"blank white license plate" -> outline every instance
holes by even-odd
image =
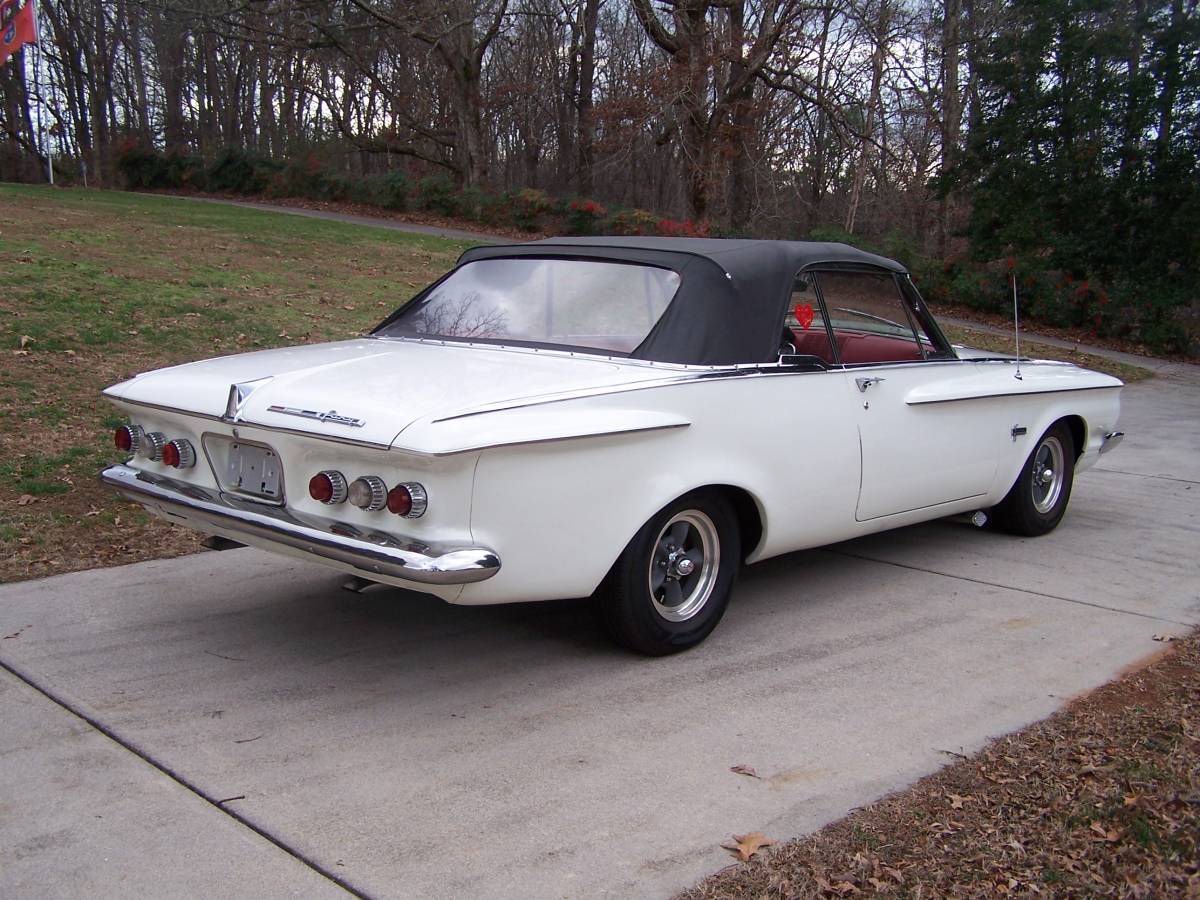
[[[235,441],[230,444],[223,483],[231,488],[260,497],[276,500],[282,499],[283,491],[282,466],[279,459],[273,450],[261,445],[239,443]]]

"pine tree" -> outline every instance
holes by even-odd
[[[973,256],[982,261],[1014,256],[1032,284],[1042,284],[1041,311],[1066,324],[1091,324],[1161,343],[1186,341],[1177,308],[1195,302],[1200,245],[1200,58],[1200,25],[1194,3],[1186,9],[1182,0],[1015,0],[981,57],[981,116],[969,134],[966,154],[955,175],[973,202],[968,232]]]

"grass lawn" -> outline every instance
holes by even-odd
[[[263,347],[359,335],[447,268],[468,244],[380,229],[154,195],[0,184],[0,431],[0,582],[198,550],[198,536],[155,520],[97,483],[96,471],[121,455],[112,447],[111,431],[121,421],[98,393],[103,387],[150,368]]]

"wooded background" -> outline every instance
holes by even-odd
[[[26,50],[1,71],[0,180],[39,180],[35,113],[47,116],[59,177],[104,186],[176,186],[207,166],[279,161],[253,184],[267,191],[303,175],[375,180],[396,198],[454,191],[460,212],[475,213],[513,194],[595,201],[595,220],[620,208],[643,210],[720,234],[853,239],[926,269],[927,289],[982,308],[1000,308],[1009,272],[1025,279],[1034,315],[1181,351],[1194,341],[1200,252],[1200,17],[1194,0],[321,0],[48,0],[40,6],[44,36],[41,103],[32,95],[34,51]]]

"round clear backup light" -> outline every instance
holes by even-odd
[[[161,431],[143,432],[143,439],[139,453],[153,461],[161,461],[163,457],[163,450],[166,444],[166,437]]]
[[[332,505],[339,504],[347,500],[347,481],[340,471],[332,470],[325,470],[313,476],[309,482],[309,493],[313,499],[325,504]]]
[[[377,476],[371,475],[360,477],[350,484],[348,490],[348,499],[351,504],[367,511],[377,511],[383,509],[387,502],[388,492],[385,482]]]

